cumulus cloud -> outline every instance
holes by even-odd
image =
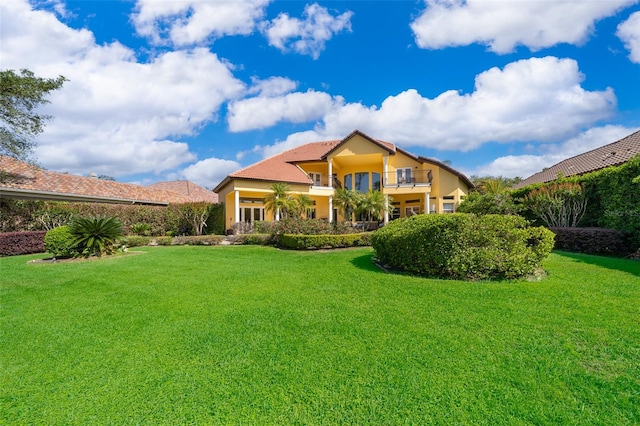
[[[245,86],[233,77],[228,65],[206,49],[164,53],[145,63],[137,62],[133,51],[117,42],[98,46],[91,31],[68,28],[50,12],[33,10],[27,2],[12,1],[0,4],[0,22],[2,29],[2,45],[0,50],[3,68],[29,68],[39,76],[52,77],[61,74],[68,78],[63,88],[50,96],[51,103],[43,110],[55,117],[38,140],[37,157],[41,164],[50,169],[81,173],[92,171],[117,177],[134,173],[161,172],[195,159],[185,143],[171,140],[177,135],[194,135],[206,123],[215,119],[221,104],[243,92]]]
[[[149,38],[153,43],[160,44],[169,42],[177,46],[191,45],[228,35],[248,35],[254,31],[258,22],[264,17],[266,7],[271,0],[245,0],[223,1],[185,0],[168,1],[148,0],[138,0],[136,6],[137,12],[132,15],[132,20],[138,34]]]
[[[542,170],[568,158],[584,153],[619,140],[635,132],[639,128],[628,128],[623,126],[609,125],[608,126],[592,128],[566,141],[555,144],[547,144],[539,146],[540,153],[536,155],[512,155],[499,157],[488,164],[482,165],[469,173],[481,176],[495,176],[514,177],[518,176],[524,178],[528,177]]]
[[[625,46],[630,52],[629,59],[634,63],[640,63],[640,12],[632,13],[629,18],[618,26],[616,35],[624,42]]]
[[[418,46],[428,49],[438,49],[455,46],[462,46],[478,43],[488,46],[489,50],[501,54],[510,53],[517,45],[523,45],[534,51],[561,43],[578,44],[584,43],[593,32],[595,22],[612,15],[629,5],[634,4],[637,0],[577,1],[495,1],[473,0],[425,0],[426,8],[422,13],[411,25]]]
[[[297,92],[279,96],[265,97],[261,96],[235,101],[229,104],[227,116],[229,128],[232,132],[238,132],[269,127],[283,121],[297,123],[313,121],[322,117],[333,107],[334,99],[329,95],[323,92],[310,91],[304,92]]]
[[[298,83],[285,77],[270,77],[270,78],[263,80],[252,78],[252,85],[247,92],[249,94],[258,94],[262,96],[279,96],[291,92],[297,88]]]
[[[182,171],[185,178],[201,186],[212,189],[219,183],[229,174],[241,168],[241,165],[235,161],[213,158],[209,158],[190,165]]]
[[[325,43],[338,33],[342,31],[351,31],[350,19],[354,13],[348,11],[333,17],[326,8],[314,3],[305,7],[304,12],[305,20],[293,18],[284,13],[279,14],[276,18],[266,25],[263,31],[270,44],[284,52],[293,51],[300,54],[309,55],[316,59],[324,49]]]
[[[386,98],[380,106],[367,106],[360,103],[344,103],[343,98],[334,98],[328,110],[311,132],[291,134],[287,139],[259,149],[267,156],[312,140],[324,140],[344,137],[356,128],[381,139],[390,141],[406,147],[417,146],[445,150],[471,151],[488,142],[553,142],[574,134],[613,113],[617,102],[613,90],[589,91],[580,86],[584,78],[575,60],[546,57],[513,62],[502,68],[492,68],[476,76],[474,92],[467,94],[449,90],[432,99],[423,97],[414,89],[409,89],[397,95]],[[269,103],[269,99],[261,99],[255,103],[260,107],[245,111],[241,115],[248,117],[259,109],[269,116],[263,123],[286,119],[275,104]]]

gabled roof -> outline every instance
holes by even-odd
[[[385,142],[375,139],[356,129],[336,144],[333,148],[328,151],[322,156],[322,160],[324,160],[333,152],[343,145],[356,136],[360,136],[366,139],[376,145],[387,151],[391,154],[395,154],[396,149],[395,145],[391,143]]]
[[[212,191],[206,189],[194,183],[187,180],[178,180],[174,181],[159,182],[146,186],[149,188],[170,191],[184,196],[193,202],[199,202],[218,203],[218,195]]]
[[[559,173],[566,177],[583,174],[612,166],[621,165],[640,153],[640,130],[628,136],[612,143],[576,156],[569,158],[558,163],[519,182],[514,188],[521,188],[531,184],[549,182],[557,179]]]
[[[422,163],[430,163],[436,165],[441,168],[446,170],[459,178],[470,188],[474,188],[475,186],[471,180],[467,176],[445,163],[435,159],[421,156],[417,159]]]
[[[174,191],[161,188],[155,188],[63,173],[49,171],[6,156],[0,156],[0,196],[12,198],[27,199],[116,203],[163,205],[184,203],[194,201],[193,199]]]

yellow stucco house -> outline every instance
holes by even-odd
[[[235,222],[251,222],[259,220],[275,220],[274,213],[265,209],[264,197],[269,194],[272,183],[283,182],[288,185],[292,194],[307,194],[316,203],[310,213],[311,217],[333,221],[345,220],[333,203],[333,197],[336,187],[362,191],[378,190],[391,199],[393,208],[384,214],[384,222],[409,215],[421,213],[443,213],[454,212],[456,207],[474,185],[468,178],[448,165],[433,159],[416,156],[388,142],[380,141],[356,130],[343,139],[309,143],[276,155],[230,174],[214,190],[225,205],[226,227],[230,228]]]

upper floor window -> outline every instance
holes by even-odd
[[[381,184],[380,173],[372,172],[371,177],[372,175],[372,189],[375,190],[380,191],[381,189]]]
[[[369,173],[367,172],[357,172],[359,173],[355,173],[355,190],[362,192],[367,192],[369,189]]]
[[[344,176],[344,185],[345,189],[350,190],[354,189],[353,188],[352,181],[352,175],[350,174]]]
[[[396,169],[397,177],[397,183],[399,184],[408,183],[412,183],[412,169],[410,168],[398,168],[400,169]]]
[[[321,186],[321,174],[319,173],[309,172],[308,175],[313,182],[313,185],[317,186]]]

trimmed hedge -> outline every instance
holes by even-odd
[[[396,220],[372,234],[372,245],[380,262],[394,269],[422,276],[465,280],[514,279],[534,274],[541,266],[542,260],[549,254],[553,247],[553,232],[541,227],[529,227],[525,219],[517,216],[488,215],[478,216],[472,214],[457,213],[445,215],[417,215]]]
[[[351,247],[365,246],[370,245],[371,238],[370,233],[359,233],[355,234],[320,235],[286,234],[281,235],[279,241],[278,245],[285,248],[296,249],[298,250],[307,249],[344,248]]]
[[[76,250],[74,242],[75,238],[71,231],[70,227],[65,225],[49,230],[44,237],[44,243],[46,251],[56,257],[73,257],[78,255],[78,250]]]
[[[563,250],[592,254],[625,255],[629,254],[633,252],[631,245],[628,243],[627,236],[624,232],[613,229],[591,227],[587,228],[568,227],[556,228],[549,228],[555,235],[555,248]]]
[[[219,235],[202,235],[200,236],[186,236],[174,237],[171,243],[173,245],[216,245],[225,239],[225,236]]]
[[[0,256],[7,256],[27,254],[38,253],[44,253],[45,251],[44,238],[47,231],[29,231],[27,232],[18,232],[0,233]]]
[[[234,237],[234,244],[251,245],[276,245],[278,240],[278,236],[271,234],[262,234],[254,233],[252,234],[244,234],[238,235]]]

